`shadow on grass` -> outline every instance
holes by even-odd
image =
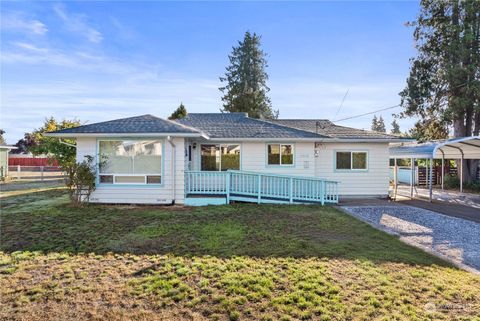
[[[401,242],[395,237],[379,231],[331,207],[295,205],[269,205],[241,204],[192,208],[182,207],[170,207],[89,205],[82,208],[70,207],[64,190],[52,190],[2,198],[0,250],[7,252],[22,251],[67,252],[71,253],[94,252],[100,254],[108,252],[142,254],[172,254],[182,256],[214,256],[224,258],[235,256],[268,257],[292,257],[296,258],[317,257],[369,260],[375,262],[399,262],[424,265],[450,265],[444,261]]]

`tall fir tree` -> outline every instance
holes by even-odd
[[[386,128],[384,120],[382,116],[381,115],[378,119],[377,126],[377,130],[375,131],[386,133]]]
[[[372,120],[371,130],[373,131],[377,131],[378,125],[378,120],[375,114]]]
[[[375,114],[372,120],[371,130],[373,131],[382,132],[386,132],[386,129],[383,117],[381,115],[378,119],[376,115]]]
[[[180,119],[186,117],[188,113],[182,102],[179,106],[168,118],[170,120]]]
[[[425,139],[440,138],[436,135],[448,136],[448,127],[453,128],[453,136],[458,137],[478,135],[480,131],[480,0],[446,0],[442,1],[434,0],[422,0],[420,4],[421,9],[417,20],[407,25],[414,27],[414,38],[418,53],[417,57],[411,59],[411,67],[406,87],[400,94],[402,104],[405,108],[401,115],[405,117],[421,117],[415,126],[419,129],[426,125],[430,126],[428,131],[422,131]],[[477,161],[465,161],[464,181],[474,180],[477,168]],[[427,133],[438,137],[426,137]]]
[[[433,118],[430,118],[418,121],[414,125],[414,127],[409,130],[408,136],[412,137],[420,142],[424,142],[430,140],[439,140],[443,139],[448,136],[448,129],[444,124]]]
[[[221,82],[226,84],[218,89],[223,93],[223,107],[222,112],[247,112],[250,117],[270,119],[278,117],[278,111],[272,110],[270,98],[267,95],[270,89],[267,85],[268,75],[265,70],[268,66],[265,53],[261,48],[260,37],[255,33],[251,34],[248,30],[245,34],[243,41],[239,41],[238,46],[234,47],[229,57],[230,64],[226,69],[225,77],[220,77]]]
[[[397,121],[395,120],[397,119],[394,119],[391,124],[391,134],[400,135],[401,133],[400,127]]]

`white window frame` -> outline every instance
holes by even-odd
[[[268,167],[275,166],[284,166],[282,167],[294,166],[295,162],[295,145],[292,143],[267,143],[266,146],[266,162]],[[270,145],[279,145],[279,164],[269,164],[269,155],[268,151]],[[291,146],[292,154],[292,163],[290,164],[282,164],[282,146]]]
[[[123,138],[115,139],[98,139],[97,142],[97,173],[97,183],[103,185],[109,186],[120,185],[126,185],[149,186],[163,186],[164,178],[164,170],[165,144],[164,140],[160,139],[148,138]],[[159,141],[161,144],[161,152],[162,150],[161,159],[161,168],[160,173],[132,174],[106,173],[100,173],[99,160],[101,155],[100,146],[100,142],[107,141],[147,141]],[[141,183],[128,182],[122,183],[116,183],[116,177],[120,176],[143,177],[145,182]],[[160,183],[155,183],[147,184],[147,178],[148,176],[160,176]],[[100,176],[112,176],[112,183],[100,182]]]
[[[335,150],[335,161],[334,165],[336,171],[354,171],[358,172],[367,171],[369,170],[369,152],[364,150]],[[337,159],[338,153],[350,153],[350,169],[347,169],[337,168]],[[365,164],[366,164],[366,168],[359,169],[357,168],[353,168],[353,154],[356,153],[362,153],[366,155],[366,159]]]

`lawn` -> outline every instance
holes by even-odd
[[[404,244],[394,237],[381,232],[331,207],[309,206],[261,206],[244,204],[202,208],[130,206],[87,206],[83,208],[70,208],[64,189],[50,189],[6,194],[2,198],[0,253],[0,320],[309,320],[480,320],[480,277],[455,268],[437,258]]]

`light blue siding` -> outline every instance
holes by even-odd
[[[398,175],[398,182],[401,183],[411,184],[411,169],[409,168],[398,168],[397,177]],[[393,180],[394,178],[394,167],[390,168],[390,179]],[[418,181],[416,173],[415,176],[415,184],[418,184]]]

